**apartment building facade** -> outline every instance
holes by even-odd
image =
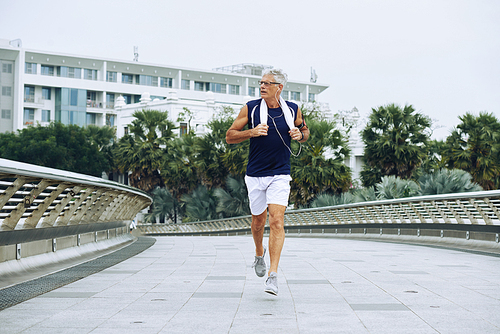
[[[198,132],[203,132],[205,126],[218,106],[232,106],[236,111],[249,100],[259,98],[259,87],[258,82],[267,66],[252,64],[243,64],[207,70],[184,68],[179,67],[65,54],[24,49],[19,41],[0,40],[0,85],[2,90],[0,97],[0,132],[15,131],[31,125],[48,124],[53,121],[59,121],[65,124],[108,126],[116,126],[118,138],[125,134],[132,119],[132,114],[135,110],[146,108],[168,111],[172,121],[177,122],[181,132],[186,125],[177,121],[178,114],[186,107],[194,114],[193,125]],[[283,92],[285,99],[301,102],[306,101],[316,101],[319,94],[329,87],[328,85],[290,80]]]

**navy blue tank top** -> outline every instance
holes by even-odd
[[[269,108],[267,123],[269,127],[267,136],[263,136],[250,138],[250,146],[247,170],[246,175],[254,177],[261,177],[279,175],[290,175],[290,151],[284,144],[277,131],[281,134],[281,136],[288,147],[291,145],[291,137],[289,134],[289,128],[286,122],[281,108]],[[260,123],[260,105],[261,99],[249,101],[247,104],[249,124],[250,129],[254,123],[256,127]],[[287,101],[288,106],[294,110],[294,120],[296,120],[298,107],[296,104]],[[254,111],[252,120],[252,110]]]

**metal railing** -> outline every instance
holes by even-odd
[[[99,224],[114,223],[118,222],[131,221],[139,211],[149,206],[152,202],[151,196],[135,188],[99,178],[80,174],[2,159],[0,159],[0,244],[9,244],[2,235],[6,236],[6,231],[29,230],[46,228],[65,227],[72,225]],[[52,234],[56,229],[50,229]]]
[[[406,198],[358,203],[319,208],[298,210],[290,210],[285,212],[285,231],[292,232],[345,233],[380,233],[384,230],[391,229],[391,233],[404,234],[410,230],[419,237],[423,230],[431,231],[429,235],[444,236],[449,231],[462,231],[468,240],[471,231],[490,233],[490,237],[498,243],[500,230],[500,190],[469,193],[460,193]],[[251,224],[251,216],[238,217],[218,220],[178,224],[157,224],[139,225],[140,229],[143,233],[153,235],[208,235],[249,233]]]

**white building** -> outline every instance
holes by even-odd
[[[65,124],[109,126],[117,126],[117,136],[121,137],[130,121],[132,112],[143,107],[169,111],[172,122],[176,121],[178,112],[185,107],[191,110],[196,116],[194,122],[201,128],[209,120],[215,107],[223,105],[233,106],[236,111],[247,101],[259,97],[259,87],[258,82],[266,66],[251,64],[245,64],[220,68],[212,70],[204,70],[117,60],[23,49],[20,40],[11,41],[0,40],[0,63],[1,68],[0,83],[2,90],[0,97],[1,117],[0,132],[13,131],[31,125],[60,121]],[[311,101],[317,99],[317,95],[327,89],[328,85],[290,80],[283,92],[286,99],[298,101]]]
[[[0,38],[0,84],[1,88],[0,101],[0,132],[15,131],[31,125],[48,124],[52,121],[59,121],[65,124],[109,126],[116,126],[118,138],[127,132],[134,111],[144,108],[168,111],[171,120],[175,122],[181,133],[187,130],[187,123],[176,121],[183,108],[188,108],[194,116],[190,123],[197,133],[202,134],[215,109],[220,106],[231,106],[237,111],[249,100],[260,97],[258,82],[267,66],[254,64],[243,64],[207,70],[180,67],[57,53],[24,49],[20,40],[11,41]],[[281,94],[285,99],[300,102],[318,101],[318,97],[329,85],[316,83],[316,76],[313,71],[310,82],[290,80]],[[353,177],[356,178],[361,167],[362,148],[359,144],[357,133],[351,132],[351,145],[354,155],[345,162],[353,171]],[[333,116],[327,103],[323,103],[321,108],[329,116]],[[351,116],[358,119],[360,114],[355,113]]]

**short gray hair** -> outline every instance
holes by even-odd
[[[288,75],[285,73],[284,73],[282,69],[268,69],[264,71],[263,76],[268,75],[270,75],[274,77],[274,81],[284,85],[286,85],[288,79]]]

